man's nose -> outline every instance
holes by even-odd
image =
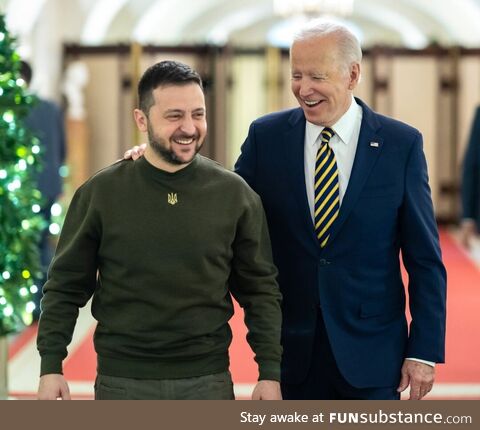
[[[307,80],[303,79],[299,82],[299,95],[303,97],[306,97],[312,94],[312,89],[310,84]]]
[[[191,135],[195,134],[196,128],[192,117],[185,117],[181,125],[181,130],[185,133],[189,135]]]

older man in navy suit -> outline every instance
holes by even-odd
[[[235,169],[262,198],[268,221],[275,262],[279,270],[279,282],[283,295],[283,327],[282,391],[284,399],[397,399],[410,384],[410,399],[421,399],[430,391],[434,382],[435,364],[444,362],[446,280],[431,199],[421,134],[414,128],[374,112],[352,95],[360,77],[361,49],[355,36],[345,27],[327,23],[312,22],[298,33],[291,48],[292,88],[301,108],[270,114],[253,122]],[[412,320],[408,329],[405,313],[406,299],[400,268],[400,252],[409,275],[409,304]],[[139,151],[135,148],[131,154],[135,158]]]
[[[396,399],[410,384],[410,399],[421,399],[432,389],[436,364],[444,361],[446,273],[443,265],[429,187],[421,134],[410,126],[374,112],[352,94],[360,78],[361,49],[355,36],[343,26],[313,21],[297,34],[291,48],[291,86],[301,108],[270,114],[253,122],[235,169],[261,197],[267,215],[275,261],[279,271],[279,282],[283,295],[283,336],[282,391],[285,399]],[[405,313],[405,294],[400,271],[400,252],[409,276],[409,303],[412,319],[408,330]]]

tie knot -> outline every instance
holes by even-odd
[[[324,144],[328,144],[330,140],[333,136],[336,133],[330,128],[324,128],[321,132],[321,137],[322,145]]]

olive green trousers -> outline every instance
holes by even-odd
[[[230,371],[215,374],[179,379],[165,379],[159,380],[139,379],[98,375],[95,384],[95,399],[98,400],[234,400],[233,386]]]

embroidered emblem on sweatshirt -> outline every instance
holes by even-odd
[[[167,200],[170,205],[174,205],[178,203],[177,193],[168,193],[168,200]]]

